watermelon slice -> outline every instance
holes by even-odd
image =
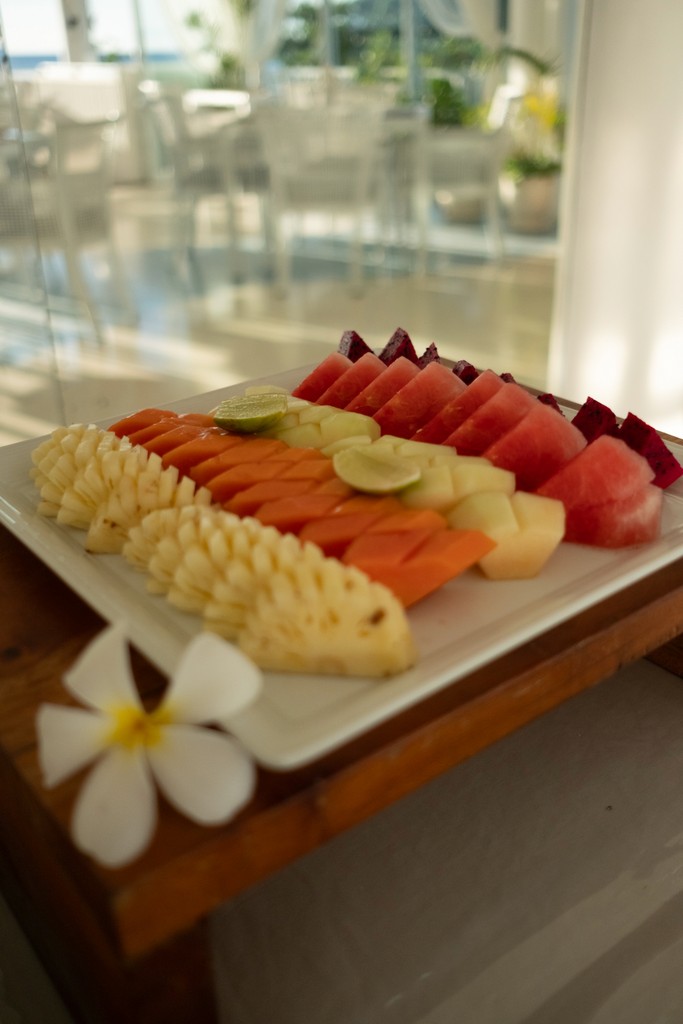
[[[669,486],[683,474],[683,468],[655,429],[633,414],[629,412],[618,430],[617,436],[631,448],[647,459],[655,475],[653,483],[662,489]]]
[[[603,434],[612,433],[617,425],[617,418],[615,414],[610,408],[589,396],[573,417],[572,422],[581,432],[589,443]]]
[[[293,396],[309,401],[315,402],[320,396],[339,376],[353,365],[351,359],[339,352],[332,352],[302,380],[292,392]]]
[[[587,444],[581,432],[562,415],[557,413],[550,405],[532,401],[532,407],[522,419],[482,453],[496,466],[515,472],[518,490],[533,491],[577,455]]]
[[[608,502],[619,501],[642,489],[654,479],[654,473],[646,459],[631,449],[621,440],[605,434],[586,446],[560,470],[554,474],[536,490],[540,494],[562,500],[567,510],[594,506]]]
[[[408,439],[440,409],[451,399],[465,390],[465,385],[446,367],[436,361],[430,363],[421,370],[386,402],[381,407],[374,415],[374,419],[380,426],[382,433]]]
[[[420,372],[416,364],[401,356],[395,360],[377,377],[353,399],[346,406],[346,410],[372,416],[406,384]]]
[[[433,443],[443,443],[447,437],[457,429],[478,406],[492,396],[504,383],[499,376],[491,370],[484,370],[476,379],[450,401],[413,435],[413,439]]]
[[[355,330],[345,330],[341,337],[338,348],[338,352],[345,356],[355,363],[364,355],[373,351]]]
[[[524,388],[513,382],[506,382],[491,397],[477,406],[464,421],[442,442],[455,448],[459,455],[481,455],[488,447],[522,419],[531,408],[538,406],[535,400]]]
[[[660,535],[663,499],[662,489],[653,484],[647,484],[624,498],[594,506],[567,509],[565,540],[607,548],[617,548],[651,542]]]
[[[379,354],[379,358],[388,365],[400,358],[405,358],[416,365],[418,361],[418,357],[411,339],[407,332],[399,326],[396,330],[385,346]]]
[[[327,388],[317,400],[317,404],[333,406],[343,410],[355,397],[386,369],[386,365],[372,351],[363,355]]]

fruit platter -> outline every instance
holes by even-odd
[[[507,373],[442,360],[434,344],[418,355],[407,332],[398,328],[381,351],[373,351],[354,330],[344,332],[337,348],[319,364],[183,400],[163,409],[136,409],[115,422],[60,428],[49,436],[1,450],[0,520],[107,620],[125,622],[132,643],[164,672],[170,673],[184,647],[200,629],[212,629],[239,645],[265,672],[261,697],[232,722],[233,730],[260,763],[281,771],[305,764],[651,573],[683,556],[683,447],[630,413],[621,421],[595,397],[574,406],[523,387]]]

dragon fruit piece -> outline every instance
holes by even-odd
[[[655,429],[632,413],[629,412],[618,431],[618,437],[647,460],[655,474],[653,483],[661,488],[665,489],[683,474],[683,468]]]
[[[516,383],[514,376],[509,372],[504,372],[499,375],[503,381],[507,383]]]
[[[538,401],[549,406],[557,411],[560,415],[564,415],[564,414],[557,400],[553,394],[548,392],[548,393],[539,394],[537,397]]]
[[[399,327],[395,331],[385,346],[379,354],[379,358],[388,365],[397,359],[402,356],[406,358],[414,364],[418,364],[418,357],[411,339],[407,332],[403,329]]]
[[[440,358],[435,343],[431,343],[425,350],[423,354],[419,358],[417,364],[420,369],[422,369],[430,363],[433,362],[440,362]]]
[[[617,419],[615,413],[607,406],[589,396],[579,409],[572,420],[573,425],[579,429],[589,443],[605,433],[615,436],[615,429],[617,425]]]
[[[340,353],[348,358],[353,362],[357,362],[362,356],[373,351],[355,330],[345,330],[342,335],[338,348]]]
[[[465,384],[470,384],[479,375],[479,371],[470,363],[466,360],[459,360],[454,364],[453,371]]]

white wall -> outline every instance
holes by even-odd
[[[558,270],[556,312],[551,343],[549,386],[555,393],[580,401],[589,394],[608,404],[621,416],[631,410],[664,431],[683,435],[683,62],[680,55],[683,36],[683,4],[662,0],[585,0],[580,38],[580,52],[561,216],[561,259]]]

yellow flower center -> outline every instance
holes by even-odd
[[[109,737],[110,745],[117,745],[132,750],[139,746],[150,747],[156,746],[161,742],[163,726],[168,724],[170,720],[167,710],[161,708],[149,713],[132,705],[125,705],[112,709],[111,716],[113,722]]]

